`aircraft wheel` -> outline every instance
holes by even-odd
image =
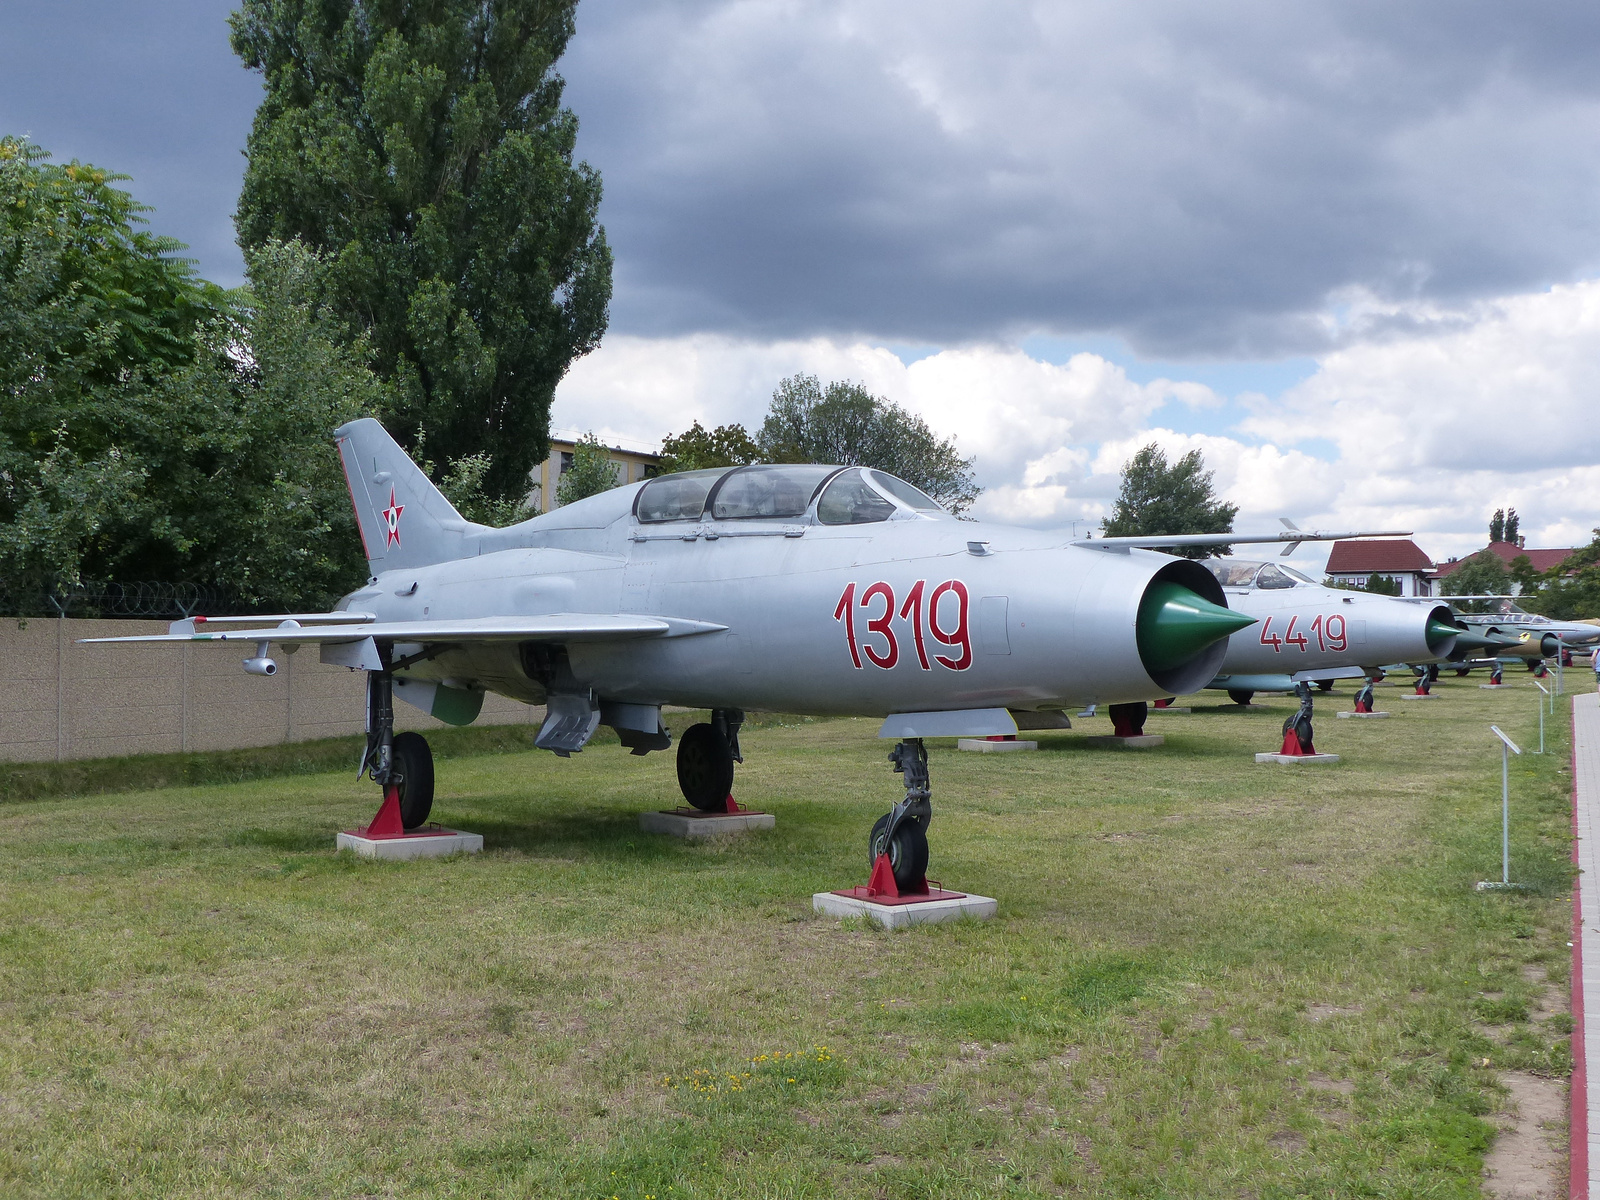
[[[1253,691],[1236,689],[1230,689],[1227,694],[1234,703],[1243,706],[1250,704],[1254,694]]]
[[[1332,693],[1334,686],[1334,680],[1321,680],[1317,685],[1319,690],[1324,693]]]
[[[395,735],[393,742],[393,761],[401,779],[398,790],[402,824],[406,830],[415,829],[425,823],[431,811],[434,794],[434,770],[431,750],[425,738],[416,732],[408,731]]]
[[[1457,677],[1468,677],[1471,668],[1456,668],[1455,673]]]
[[[700,723],[690,727],[680,738],[677,756],[677,773],[683,795],[693,807],[702,811],[718,811],[724,808],[733,786],[734,764],[732,749],[727,739],[708,723]]]
[[[889,814],[885,814],[874,824],[869,840],[869,866],[875,863],[880,854],[887,852],[897,887],[908,888],[918,883],[925,877],[929,856],[928,842],[922,822],[918,819],[902,820],[896,829],[892,840],[886,844],[884,836],[889,820]]]

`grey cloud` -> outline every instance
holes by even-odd
[[[227,17],[234,5],[226,0],[169,0],[135,4],[120,0],[79,0],[57,3],[2,0],[0,16],[0,132],[29,136],[62,163],[77,158],[134,177],[122,186],[157,211],[147,215],[150,230],[186,241],[206,276],[228,286],[241,282],[243,269],[231,221],[244,169],[242,151],[261,92],[259,77],[247,72],[228,47]]]
[[[1591,68],[1600,38],[1600,13],[1577,4],[1512,9],[1490,2],[1395,4],[823,4],[650,3],[588,0],[564,70],[582,126],[581,150],[606,177],[605,220],[619,259],[614,329],[653,335],[708,329],[765,337],[825,333],[944,343],[1035,332],[1117,332],[1146,354],[1234,356],[1316,351],[1338,340],[1320,317],[1341,289],[1449,305],[1580,276],[1600,255],[1595,199],[1600,189],[1600,81]]]

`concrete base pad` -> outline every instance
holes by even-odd
[[[775,818],[773,814],[756,812],[742,812],[735,814],[693,814],[684,812],[660,811],[641,813],[639,820],[641,831],[688,838],[705,837],[742,832],[755,829],[775,828]]]
[[[1507,684],[1494,684],[1479,684],[1480,690],[1500,690],[1509,688],[1513,685]]]
[[[482,851],[484,843],[482,835],[438,827],[431,828],[395,837],[368,838],[363,831],[340,831],[336,837],[336,850],[349,849],[362,856],[385,860],[408,860],[462,853],[477,853]]]
[[[1431,693],[1418,695],[1420,694],[1412,693],[1402,693],[1400,698],[1406,700],[1428,700],[1440,698],[1439,696]]]
[[[813,910],[825,915],[839,917],[864,916],[888,930],[922,924],[942,923],[968,917],[975,919],[987,919],[994,916],[997,910],[997,901],[993,898],[969,894],[951,899],[937,899],[924,902],[893,904],[883,904],[830,892],[813,894]]]
[[[1386,719],[1391,715],[1384,711],[1365,712],[1345,711],[1340,711],[1335,714],[1339,719]]]
[[[1259,763],[1301,764],[1306,763],[1336,763],[1341,760],[1339,755],[1322,753],[1307,755],[1287,755],[1275,752],[1269,753],[1256,753],[1254,762]]]
[[[1149,748],[1164,745],[1164,736],[1150,734],[1129,737],[1107,736],[1094,736],[1086,738],[1085,742],[1090,745],[1102,747],[1133,748]]]
[[[979,738],[963,738],[958,740],[958,750],[985,753],[1001,753],[1017,751],[1031,751],[1039,749],[1037,741],[1027,740],[995,741]]]

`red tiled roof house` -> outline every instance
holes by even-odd
[[[1436,567],[1425,552],[1410,539],[1377,539],[1334,542],[1327,566],[1326,574],[1336,581],[1364,588],[1372,576],[1381,575],[1397,580],[1401,586],[1401,596],[1427,596],[1432,594],[1431,579]]]

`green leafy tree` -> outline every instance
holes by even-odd
[[[1215,498],[1212,472],[1205,470],[1202,454],[1194,449],[1172,464],[1160,448],[1153,443],[1142,448],[1123,466],[1121,486],[1110,517],[1104,522],[1105,536],[1142,536],[1231,532],[1238,508]],[[1228,547],[1192,547],[1172,551],[1182,556],[1199,559],[1230,552]]]
[[[1511,576],[1504,562],[1490,550],[1486,549],[1472,556],[1443,580],[1441,590],[1446,596],[1483,595],[1504,595],[1508,593]],[[1464,601],[1464,611],[1481,612],[1490,610],[1492,602]]]
[[[1506,541],[1506,515],[1504,509],[1497,509],[1491,518],[1489,526],[1489,539],[1491,543]]]
[[[744,465],[760,461],[762,451],[741,424],[725,424],[707,432],[697,420],[682,434],[667,437],[662,443],[660,468],[663,473]]]
[[[1510,582],[1517,586],[1519,595],[1530,593],[1539,587],[1542,582],[1541,573],[1534,568],[1527,554],[1519,554],[1511,561],[1508,572]]]
[[[1600,618],[1600,528],[1596,528],[1591,543],[1574,551],[1572,555],[1543,574],[1537,587],[1520,600],[1525,608],[1561,620],[1583,620]]]
[[[1510,507],[1506,514],[1504,526],[1504,540],[1513,544],[1520,544],[1520,520],[1515,509]]]
[[[246,249],[297,238],[327,257],[329,298],[349,337],[366,336],[377,372],[389,382],[387,423],[409,450],[422,438],[450,475],[458,459],[488,455],[474,486],[490,499],[522,500],[531,468],[548,454],[548,416],[555,387],[573,360],[596,347],[607,323],[612,258],[596,216],[602,190],[598,173],[572,160],[578,121],[562,103],[563,81],[554,68],[573,32],[575,0],[442,0],[407,4],[360,0],[246,0],[231,19],[233,47],[247,65],[263,73],[267,91],[249,138],[247,171],[235,221]]]
[[[833,381],[824,388],[816,376],[798,375],[780,381],[756,440],[764,462],[803,462],[869,466],[891,473],[918,487],[955,515],[964,514],[982,491],[973,478],[973,459],[962,459],[953,439],[939,439],[922,419],[882,397],[876,397],[859,384]]]
[[[557,498],[560,504],[567,504],[618,487],[621,481],[608,448],[590,432],[575,443],[572,463],[562,471],[557,488]]]
[[[1401,582],[1388,575],[1375,574],[1370,576],[1362,590],[1368,593],[1391,596],[1398,596],[1402,594]]]
[[[228,294],[196,277],[177,243],[139,230],[141,208],[109,182],[120,177],[79,163],[56,168],[36,146],[0,140],[0,580],[12,612],[45,611],[43,596],[69,594],[81,581],[190,583],[225,590],[244,602],[321,607],[364,577],[359,540],[330,433],[340,422],[384,408],[384,385],[364,366],[365,346],[342,341],[342,326],[319,300],[327,264],[300,245],[265,244],[247,258],[252,290]]]

